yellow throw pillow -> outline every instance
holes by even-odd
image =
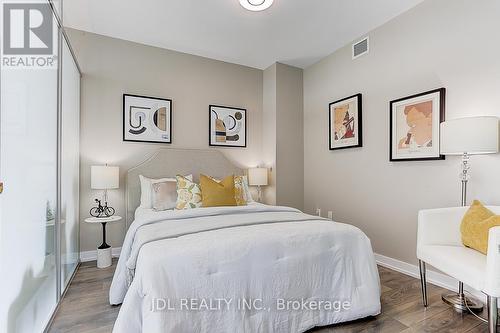
[[[493,227],[500,226],[500,216],[495,214],[485,207],[483,205],[480,201],[474,200],[471,206],[463,217],[461,227],[462,241],[464,245],[487,255],[489,230]]]
[[[214,180],[210,177],[204,175],[200,175],[200,182],[202,197],[202,206],[205,207],[232,206],[236,206],[235,193],[234,176],[232,175],[225,178],[222,181],[218,182]]]
[[[198,208],[202,206],[202,199],[200,186],[184,176],[176,175],[177,185],[177,200],[175,210],[183,210],[187,209]]]
[[[247,205],[247,196],[245,191],[246,181],[247,183],[246,176],[234,176],[235,198],[236,202],[238,206],[243,206]],[[210,176],[207,177],[209,177],[213,180],[220,183],[220,179],[215,178]]]

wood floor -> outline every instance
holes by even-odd
[[[406,332],[450,332],[487,333],[487,326],[468,314],[460,315],[449,308],[440,300],[440,295],[444,290],[429,284],[429,294],[430,306],[426,309],[422,308],[421,301],[420,284],[419,280],[379,266],[382,289],[382,314],[376,317],[349,323],[314,329],[310,332],[320,333],[381,332],[387,333]],[[49,332],[56,333],[68,332],[103,333],[112,331],[113,324],[119,312],[119,307],[113,307],[108,304],[108,293],[116,263],[112,267],[105,269],[96,269],[96,262],[89,262],[81,265],[57,313]]]

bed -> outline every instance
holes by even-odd
[[[324,326],[380,314],[380,283],[370,241],[364,233],[356,227],[305,214],[294,208],[265,205],[253,202],[245,206],[202,208],[183,210],[156,211],[139,208],[140,187],[138,178],[140,174],[158,178],[180,174],[193,174],[196,178],[201,172],[218,178],[230,174],[243,174],[242,170],[229,161],[219,151],[162,149],[145,162],[129,171],[127,175],[127,232],[110,290],[110,304],[122,304],[113,332],[303,332],[316,326]]]

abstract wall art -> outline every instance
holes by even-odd
[[[358,147],[362,147],[362,94],[358,94],[330,103],[329,106],[329,149],[334,150]]]
[[[239,147],[246,147],[246,135],[247,127],[246,110],[244,109],[215,105],[209,105],[209,145],[212,146]]]
[[[436,160],[446,158],[440,154],[440,142],[439,133],[440,123],[445,120],[445,98],[446,90],[443,88],[438,89],[399,99],[390,102],[390,161],[405,161]]]
[[[125,94],[123,96],[123,141],[159,143],[172,143],[172,100],[160,98]]]

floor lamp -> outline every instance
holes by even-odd
[[[462,157],[460,178],[461,182],[461,206],[467,206],[467,186],[470,176],[470,155],[493,154],[498,152],[499,148],[499,119],[496,117],[484,116],[482,117],[474,117],[455,119],[441,123],[440,137],[441,145],[441,154],[446,155],[461,155]],[[467,307],[474,311],[481,311],[484,307],[479,301],[465,297],[463,283],[459,282],[458,293],[444,294],[442,296],[443,301],[459,311],[468,311]]]

